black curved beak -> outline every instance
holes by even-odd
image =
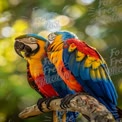
[[[28,46],[21,42],[17,41],[15,41],[14,48],[17,54],[23,58],[25,57],[23,56],[22,51],[24,53],[26,57],[29,57],[32,53],[32,49]]]

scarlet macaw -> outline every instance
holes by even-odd
[[[54,96],[64,97],[68,94],[73,94],[76,92],[73,90],[69,89],[67,85],[63,82],[60,76],[58,75],[54,65],[51,63],[47,57],[46,50],[46,46],[48,42],[45,38],[42,37],[35,34],[26,34],[28,35],[23,35],[16,38],[15,45],[15,50],[17,53],[19,55],[25,59],[26,59],[27,63],[27,73],[28,81],[31,87],[37,91],[39,93],[45,98],[50,98]],[[76,122],[77,113],[73,112],[67,112],[67,122]],[[59,117],[62,116],[60,112],[58,112]],[[46,99],[42,99],[37,103],[39,104],[41,100],[45,100]],[[39,108],[41,111],[43,110],[39,107]]]
[[[108,68],[106,63],[102,57],[96,49],[90,46],[84,42],[79,40],[77,36],[70,32],[65,31],[61,31],[59,32],[55,32],[48,35],[48,39],[50,42],[50,44],[47,49],[48,53],[48,57],[50,60],[55,66],[59,75],[67,85],[69,88],[77,92],[81,92],[81,87],[83,87],[83,90],[87,93],[96,98],[100,103],[104,104],[107,108],[113,115],[116,120],[119,120],[122,115],[119,115],[120,109],[116,107],[117,105],[117,99],[118,97],[116,91],[109,74]]]

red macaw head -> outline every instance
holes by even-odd
[[[43,57],[45,53],[45,47],[48,41],[44,38],[43,37],[36,34],[25,34],[27,35],[22,35],[16,38],[15,37],[15,42],[14,47],[17,54],[24,58],[28,60],[29,59],[33,58],[37,58],[41,59],[41,57]]]

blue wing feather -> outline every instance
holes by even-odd
[[[74,63],[76,59],[74,56],[74,53],[76,52],[74,52],[70,54],[69,61],[68,60],[70,67],[69,65],[69,70],[71,70],[72,72],[76,72],[72,69],[74,69]]]
[[[78,76],[80,76],[82,80],[90,80],[90,75],[89,70],[91,69],[87,68],[86,68],[83,66],[85,62],[85,58],[81,63],[79,73],[80,71],[80,75]],[[77,63],[76,61],[75,63]]]
[[[80,62],[76,63],[74,63],[73,66],[73,70],[72,68],[73,73],[75,76],[75,77],[79,76],[80,72],[79,73],[80,66]]]
[[[65,67],[68,69],[68,64],[66,63],[70,61],[69,60],[70,53],[68,53],[68,49],[66,48],[63,52],[63,59]]]
[[[113,83],[110,81],[109,76],[108,78],[106,74],[106,76],[107,78],[104,78],[103,75],[101,80],[97,80],[97,77],[92,78],[90,75],[90,70],[91,66],[90,68],[85,67],[84,64],[84,63],[86,59],[83,59],[80,63],[80,68],[75,68],[77,67],[73,68],[73,67],[75,63],[75,65],[80,62],[78,62],[73,58],[71,62],[71,56],[72,58],[74,54],[74,57],[76,57],[74,53],[71,53],[69,57],[70,57],[70,61],[67,63],[68,65],[68,67],[74,75],[74,77],[76,73],[75,72],[79,72],[80,74],[79,76],[81,80],[77,81],[82,85],[83,85],[83,88],[88,87],[87,89],[90,89],[95,92],[90,94],[94,94],[95,97],[97,97],[101,96],[107,98],[112,102],[115,104],[117,103],[116,101],[117,97],[115,89],[113,86]],[[82,83],[82,82],[86,82],[87,83]],[[102,82],[101,84],[98,82]],[[74,69],[76,70],[74,71],[73,69]],[[64,63],[66,64],[66,62]],[[105,91],[107,92],[104,92]]]
[[[67,48],[64,49],[64,51],[63,51],[63,61],[64,61],[64,64],[67,69],[71,68],[72,72],[73,72],[73,74],[77,77],[79,75],[80,62],[74,63],[75,62],[75,58],[74,55],[75,55],[73,51],[71,54],[73,55],[70,55],[70,53],[69,53]],[[73,60],[73,62],[72,63],[67,63],[67,62],[70,62],[70,60]],[[68,64],[70,64],[71,67],[68,66]],[[73,63],[73,64],[72,63]]]
[[[109,109],[110,111],[115,112],[116,107],[117,103],[117,94],[114,86],[109,76],[109,73],[106,65],[105,65],[103,61],[97,69],[93,69],[92,67],[85,67],[84,63],[85,65],[86,58],[85,58],[80,61],[76,61],[76,54],[77,48],[76,50],[72,52],[68,52],[68,48],[64,48],[63,51],[63,61],[67,69],[70,69],[71,73],[75,76],[76,80],[82,85],[83,89],[91,95],[95,97],[97,99]],[[94,75],[93,77],[90,73],[90,70],[93,70]],[[115,118],[119,117],[116,114]],[[98,74],[99,72],[99,78],[98,76],[97,72]],[[100,56],[101,57],[101,61],[102,61],[102,57]],[[98,72],[95,71],[99,70],[98,71]],[[101,70],[102,68],[102,72]],[[99,56],[99,53],[98,54]],[[117,111],[116,112],[117,114]]]

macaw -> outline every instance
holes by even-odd
[[[62,98],[69,94],[74,94],[75,92],[76,91],[72,90],[69,88],[58,74],[54,65],[54,64],[51,63],[47,57],[46,48],[47,44],[48,46],[48,41],[44,38],[43,37],[36,34],[26,34],[28,35],[23,35],[16,38],[15,44],[14,48],[18,55],[24,58],[27,62],[27,75],[28,81],[31,87],[36,90],[39,94],[41,94],[43,98],[50,98],[56,96]],[[76,112],[67,112],[66,115],[67,118],[63,118],[61,112],[58,112],[59,119],[66,119],[66,122],[76,122],[76,120],[78,113]],[[41,102],[42,102],[46,99],[40,99],[38,102],[39,105],[41,100]],[[39,109],[42,111],[41,106],[40,108],[38,104]],[[80,85],[79,90],[82,89]]]
[[[50,43],[47,48],[47,52],[49,60],[55,65],[57,72],[70,89],[75,90],[73,91],[80,92],[85,91],[87,93],[95,98],[101,103],[106,106],[106,107],[113,115],[116,120],[119,120],[122,116],[122,112],[119,108],[115,107],[117,106],[117,99],[118,97],[114,86],[110,77],[109,72],[107,65],[105,61],[96,49],[90,46],[83,41],[79,40],[77,36],[74,34],[70,32],[66,31],[60,31],[58,32],[51,33],[48,35],[48,39]],[[83,88],[82,91],[81,91],[81,87]]]

